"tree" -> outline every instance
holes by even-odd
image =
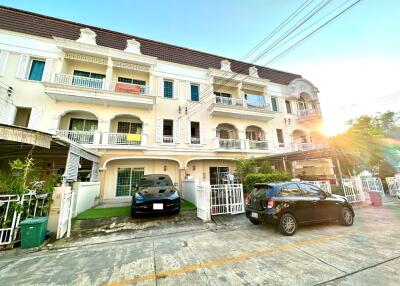
[[[243,183],[243,179],[247,176],[245,175],[256,172],[256,168],[257,166],[256,162],[254,158],[248,158],[250,159],[241,158],[243,159],[238,159],[236,162],[236,176],[240,178]]]
[[[331,144],[334,149],[342,154],[342,165],[350,174],[353,171],[358,172],[364,169],[368,169],[372,171],[378,169],[380,175],[393,175],[394,169],[391,165],[391,158],[387,156],[388,152],[385,152],[385,137],[390,137],[394,135],[396,130],[400,130],[399,119],[398,113],[389,111],[384,113],[373,116],[364,115],[347,122],[351,127],[346,132],[331,138]],[[398,143],[396,148],[400,148]],[[350,156],[346,157],[347,153]]]

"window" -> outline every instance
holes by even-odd
[[[98,121],[97,120],[81,119],[75,118],[71,118],[70,123],[69,130],[74,131],[90,131],[92,132],[97,130]]]
[[[264,96],[260,95],[250,94],[245,94],[245,98],[246,100],[247,106],[252,107],[260,108],[264,108],[265,107],[265,103]]]
[[[163,143],[173,143],[173,120],[164,120],[163,123]]]
[[[276,112],[278,111],[277,98],[275,97],[271,97],[271,101],[272,111]]]
[[[28,127],[29,122],[31,113],[31,108],[27,108],[17,107],[16,113],[14,121],[14,125],[24,127]]]
[[[292,113],[290,101],[289,100],[285,100],[286,108],[288,114],[291,114]]]
[[[142,125],[141,123],[127,122],[118,122],[117,127],[117,133],[124,133],[137,134],[141,134],[142,129]]]
[[[140,85],[144,86],[146,85],[146,81],[134,79],[121,77],[118,77],[118,82],[125,83]]]
[[[302,196],[302,192],[301,191],[296,183],[292,183],[283,187],[279,193],[279,196],[284,197]]]
[[[305,196],[310,197],[318,197],[321,191],[322,192],[318,187],[311,185],[310,184],[300,183],[300,187],[303,192],[304,192]]]
[[[215,95],[218,96],[222,97],[231,98],[231,94],[220,92],[214,92]]]
[[[198,102],[199,100],[199,85],[191,84],[190,87],[191,97],[191,101],[195,101]]]
[[[191,144],[200,144],[200,127],[199,122],[193,122],[189,123],[191,124],[190,129],[191,127],[190,133],[191,131]]]
[[[168,80],[164,80],[164,98],[173,98],[173,81]]]
[[[31,65],[31,66],[28,78],[30,80],[41,81],[42,79],[45,63],[45,61],[39,60],[32,60]]]
[[[283,130],[281,129],[276,129],[277,134],[277,138],[279,146],[280,147],[284,147],[284,143]]]
[[[128,196],[132,196],[133,195],[132,190],[136,184],[138,184],[141,178],[144,174],[144,168],[118,168],[117,180],[116,189],[116,197]]]

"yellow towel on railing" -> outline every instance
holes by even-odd
[[[141,134],[127,134],[126,140],[128,141],[132,141],[139,142],[141,141]]]

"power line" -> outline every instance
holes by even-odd
[[[331,23],[346,12],[352,8],[357,4],[363,0],[358,0],[352,4],[330,19],[313,31],[298,41],[293,45],[286,49],[281,53],[276,56],[276,57],[269,61],[265,64],[262,66],[266,66],[279,59],[283,57],[303,43],[305,41],[325,27]],[[251,76],[246,76],[243,80]]]
[[[262,58],[265,54],[267,52],[271,49],[275,47],[288,36],[294,32],[305,23],[313,16],[317,13],[328,4],[332,1],[330,0],[323,0],[316,6],[298,21],[297,21],[295,25],[290,28],[272,44],[265,49],[254,59],[252,63],[247,64],[251,64]],[[199,110],[203,107],[198,105],[194,103],[190,103],[188,106],[184,106],[184,111],[186,114],[191,112],[190,108],[195,105],[193,112]],[[246,70],[244,69],[236,73],[232,76],[221,83],[219,86],[226,86],[226,84],[244,71]],[[202,93],[203,96],[206,93],[211,90],[211,87],[207,87]],[[201,97],[201,101],[205,101],[206,96]],[[282,29],[285,26],[280,25]],[[289,17],[288,19],[294,19]],[[296,11],[300,9],[298,8]]]

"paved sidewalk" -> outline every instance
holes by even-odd
[[[194,225],[192,219],[181,225],[171,223],[169,227],[151,228],[148,236],[128,236],[123,232],[114,233],[112,239],[94,244],[91,239],[70,241],[61,249],[43,251],[32,254],[22,254],[17,256],[0,258],[0,285],[150,285],[322,285],[398,285],[398,271],[400,264],[400,202],[395,200],[382,207],[373,207],[356,209],[355,224],[351,227],[344,227],[334,223],[303,227],[292,237],[284,237],[271,226],[255,226],[248,222],[243,215],[237,216],[216,217],[215,223],[207,225],[200,222]]]

